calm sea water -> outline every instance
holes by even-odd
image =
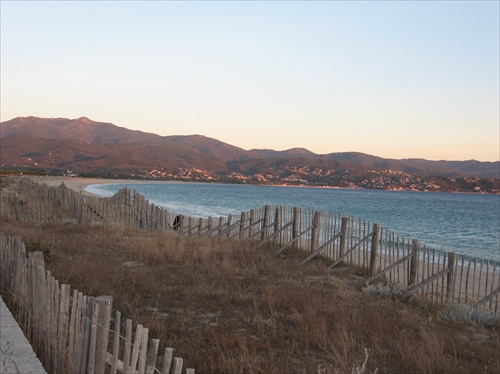
[[[424,244],[436,249],[455,252],[465,255],[500,261],[500,195],[443,193],[430,193],[401,191],[361,190],[240,185],[193,183],[131,184],[117,184],[95,185],[87,187],[87,191],[103,196],[110,196],[125,186],[142,194],[151,202],[159,206],[163,206],[181,214],[205,217],[216,217],[237,214],[267,205],[287,205],[337,213],[365,218],[406,237],[418,239]]]

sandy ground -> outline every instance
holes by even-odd
[[[95,195],[85,190],[89,185],[100,184],[128,184],[132,183],[137,184],[157,184],[171,183],[173,182],[160,181],[142,180],[120,179],[89,178],[56,176],[25,176],[25,178],[31,179],[40,184],[46,184],[49,186],[57,186],[64,182],[67,187],[77,192],[81,192],[82,194],[90,196]]]

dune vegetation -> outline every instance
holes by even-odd
[[[185,366],[195,368],[197,373],[433,373],[500,373],[500,326],[497,322],[487,326],[445,319],[440,307],[417,300],[402,302],[397,299],[363,291],[365,287],[365,272],[351,267],[342,267],[325,274],[325,261],[319,257],[304,266],[299,265],[303,255],[288,249],[279,257],[274,257],[272,248],[263,246],[256,251],[246,242],[180,236],[174,232],[151,232],[132,229],[112,224],[79,224],[73,221],[41,224],[2,218],[1,233],[22,237],[28,250],[42,250],[47,268],[61,282],[92,296],[113,295],[113,309],[122,311],[122,320],[128,318],[149,328],[151,337],[161,340],[160,353],[165,346],[175,348],[175,356],[184,358]]]

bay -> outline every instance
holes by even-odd
[[[313,209],[322,212],[326,211],[364,218],[380,225],[408,238],[419,239],[422,244],[439,250],[453,251],[462,255],[500,261],[500,195],[397,191],[294,187],[195,183],[170,183],[152,184],[131,182],[130,184],[109,184],[88,186],[85,190],[103,196],[110,196],[125,186],[142,194],[152,203],[168,208],[179,214],[201,217],[216,217],[237,214],[267,205],[279,205]]]

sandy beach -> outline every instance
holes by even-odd
[[[137,184],[160,184],[171,183],[173,182],[161,181],[143,180],[121,179],[90,178],[59,176],[27,176],[20,177],[23,178],[31,179],[36,182],[42,184],[46,184],[49,186],[57,186],[64,182],[67,187],[77,192],[80,192],[85,195],[89,196],[96,195],[84,190],[90,185],[101,184],[128,184],[132,183]]]

